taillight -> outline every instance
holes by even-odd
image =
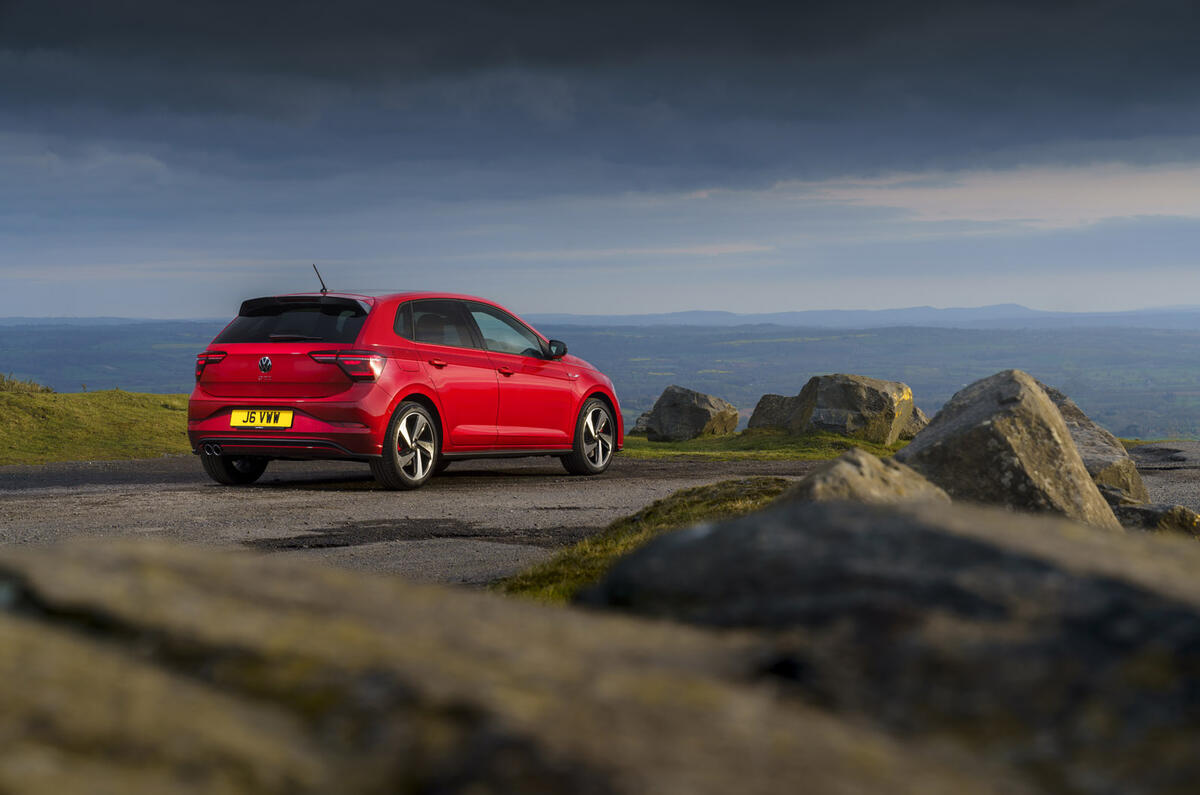
[[[206,351],[197,355],[195,374],[196,380],[199,381],[206,365],[218,363],[226,356],[226,352],[210,352]]]
[[[362,351],[318,351],[308,354],[314,361],[325,364],[336,364],[351,378],[355,380],[374,380],[382,373],[387,358],[377,353]]]

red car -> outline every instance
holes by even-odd
[[[470,296],[436,293],[405,293],[377,296],[322,292],[257,298],[243,302],[238,315],[196,359],[196,386],[189,400],[188,431],[191,444],[212,479],[227,485],[254,483],[273,459],[343,459],[367,461],[376,479],[387,488],[415,489],[454,460],[496,456],[557,456],[570,474],[599,474],[623,446],[623,427],[617,398],[610,379],[497,304]]]

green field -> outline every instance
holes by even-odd
[[[773,502],[791,484],[783,478],[759,477],[733,480],[682,490],[652,504],[633,515],[616,521],[602,532],[561,551],[548,561],[494,585],[493,590],[549,603],[567,603],[582,589],[598,581],[619,557],[641,546],[657,535],[704,521],[712,521],[753,512]]]
[[[28,384],[0,377],[0,465],[19,464],[39,464],[58,461],[134,459],[191,452],[186,435],[187,396],[175,394],[140,394],[114,390],[95,392],[59,394],[39,390]]]

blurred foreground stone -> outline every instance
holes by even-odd
[[[0,791],[28,793],[585,793],[938,793],[1027,792],[1016,776],[954,752],[895,737],[777,695],[776,686],[760,674],[773,649],[763,638],[527,604],[493,595],[409,585],[396,580],[260,557],[149,543],[105,541],[54,548],[4,547],[0,558]]]
[[[792,691],[798,701],[865,719],[902,737],[951,742],[1023,771],[1048,793],[1194,793],[1200,769],[1200,546],[1191,537],[1112,533],[1075,522],[1002,510],[928,502],[885,505],[829,502],[784,502],[767,511],[663,535],[619,561],[600,585],[581,596],[589,604],[714,627],[755,629],[776,644],[762,669]]]
[[[891,459],[881,459],[858,448],[854,448],[837,458],[824,464],[807,476],[782,496],[784,500],[839,501],[859,501],[883,503],[923,500],[950,503],[950,498],[945,491],[931,483],[914,470]]]

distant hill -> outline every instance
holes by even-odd
[[[1047,313],[1028,313],[1023,327],[986,326],[986,311],[993,312],[992,322],[1014,318],[1019,306],[972,310],[891,310],[924,320],[925,326],[896,324],[896,315],[878,314],[893,325],[838,328],[810,324],[806,326],[746,322],[747,316],[686,313],[691,323],[679,323],[679,315],[663,315],[674,322],[633,325],[577,318],[570,322],[536,319],[541,332],[567,342],[572,351],[606,372],[615,383],[624,410],[635,414],[650,407],[666,385],[677,384],[726,398],[748,415],[763,393],[796,394],[811,375],[847,372],[906,382],[913,388],[918,405],[930,414],[963,385],[1003,369],[1019,367],[1067,393],[1096,420],[1122,436],[1200,438],[1200,309],[1187,307],[1151,312],[1069,316],[1056,327]],[[37,381],[65,393],[115,388],[137,392],[186,393],[194,386],[194,360],[226,321],[179,321],[154,321],[7,325],[0,328],[0,373]],[[845,323],[860,313],[825,313]],[[924,312],[940,313],[946,325],[935,325]]]
[[[530,314],[526,318],[535,325],[638,326],[711,326],[730,327],[765,324],[807,328],[868,329],[895,327],[1002,329],[1126,327],[1200,330],[1200,306],[1170,307],[1107,313],[1073,313],[1036,310],[1015,304],[999,304],[986,306],[963,308],[938,308],[926,306],[880,310],[813,310],[775,313],[742,314],[719,311],[694,311],[633,315]]]

